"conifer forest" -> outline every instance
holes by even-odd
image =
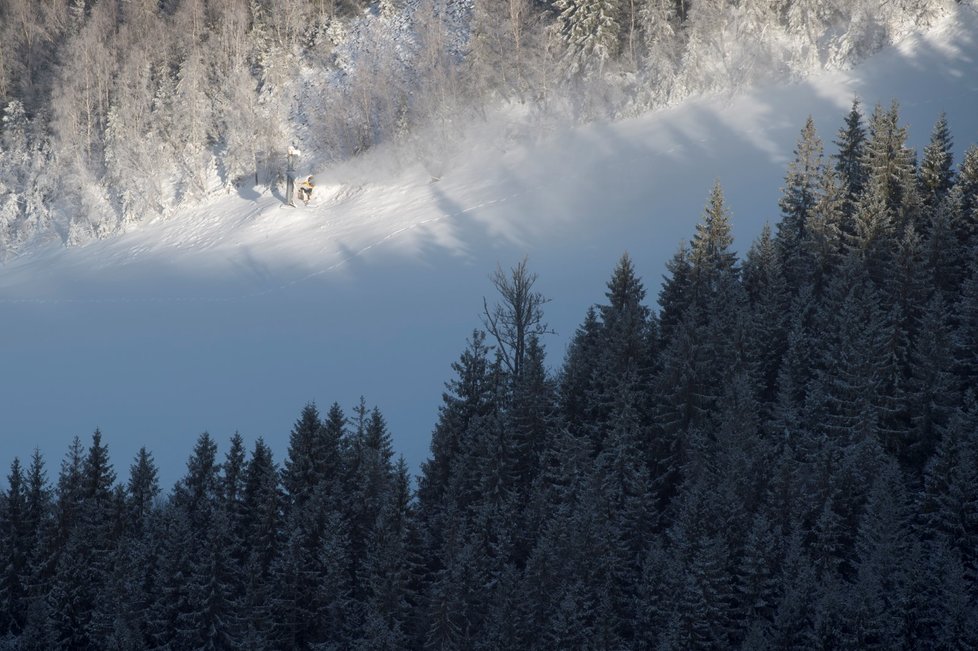
[[[98,431],[70,446],[60,463],[35,456],[12,464],[0,505],[0,647],[26,649],[973,649],[978,641],[978,146],[955,162],[949,126],[940,115],[922,153],[909,149],[896,102],[867,112],[855,102],[826,147],[810,119],[803,127],[784,179],[777,224],[760,232],[743,257],[736,254],[721,184],[709,189],[699,226],[668,264],[656,301],[627,254],[611,272],[606,294],[585,313],[562,361],[547,360],[546,298],[535,289],[531,261],[493,273],[481,320],[453,364],[419,478],[396,456],[383,414],[365,401],[351,407],[307,405],[298,416],[283,460],[260,439],[248,450],[238,434],[225,443],[203,433],[189,454],[184,475],[170,490],[160,486],[152,453],[144,448],[131,463],[112,458]]]

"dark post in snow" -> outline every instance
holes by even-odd
[[[290,145],[288,149],[287,160],[287,175],[286,202],[287,205],[294,207],[295,173],[294,164],[295,158],[301,155],[301,151]]]

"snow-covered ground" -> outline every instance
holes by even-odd
[[[154,452],[166,489],[181,475],[195,437],[206,429],[222,443],[237,429],[249,442],[262,435],[282,460],[291,426],[304,403],[315,400],[323,409],[336,400],[348,410],[363,396],[386,415],[396,447],[414,468],[425,458],[444,383],[491,290],[487,275],[500,263],[505,269],[527,254],[541,291],[552,299],[547,314],[558,335],[547,340],[552,367],[560,366],[566,343],[591,303],[603,301],[604,284],[622,251],[630,252],[654,300],[667,258],[693,233],[714,178],[722,183],[734,218],[737,251],[744,252],[765,221],[776,221],[779,184],[805,118],[811,114],[828,149],[855,95],[861,97],[867,114],[875,103],[899,99],[913,145],[922,148],[939,113],[946,111],[960,154],[978,138],[978,19],[969,8],[932,29],[879,54],[852,71],[824,73],[793,85],[749,88],[733,96],[701,98],[628,121],[534,130],[501,116],[472,127],[435,184],[420,164],[396,164],[383,151],[334,168],[314,170],[319,186],[310,207],[285,208],[278,193],[250,190],[215,197],[208,205],[161,222],[144,224],[121,236],[81,247],[38,250],[0,265],[0,443],[0,467],[40,447],[53,480],[70,439],[100,427],[122,478],[141,444]]]

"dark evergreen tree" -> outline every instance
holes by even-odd
[[[665,264],[669,275],[664,278],[658,298],[659,310],[659,335],[662,343],[660,347],[667,345],[690,303],[688,295],[690,289],[691,267],[689,248],[684,241],[674,256]]]
[[[317,409],[314,404],[307,404],[303,409],[290,434],[289,450],[283,467],[283,484],[290,501],[290,507],[301,508],[312,496],[321,480],[323,426]]]
[[[143,446],[139,451],[133,464],[130,468],[130,476],[127,486],[127,493],[129,501],[130,530],[139,535],[145,530],[149,519],[155,510],[157,498],[160,492],[158,481],[158,470],[151,454]]]
[[[0,635],[16,637],[24,630],[27,609],[30,574],[29,560],[31,548],[37,541],[32,540],[29,521],[27,489],[19,459],[15,458],[11,465],[6,493],[0,496],[0,573]]]
[[[280,487],[280,473],[273,460],[271,451],[260,437],[256,442],[246,469],[241,526],[243,533],[244,586],[238,602],[238,609],[246,620],[239,628],[242,647],[257,649],[268,646],[273,626],[273,615],[271,605],[273,585],[272,580],[272,568],[281,546],[282,530],[282,507],[283,499]]]
[[[978,617],[976,617],[973,574],[969,576],[968,570],[962,563],[961,559],[952,550],[937,554],[937,561],[942,579],[937,603],[942,606],[934,642],[935,648],[950,649],[970,649],[978,643]]]
[[[518,504],[524,504],[529,500],[532,484],[540,469],[541,459],[549,432],[557,426],[557,392],[555,382],[549,377],[545,364],[545,351],[538,339],[531,337],[527,350],[524,372],[513,388],[511,405],[507,412],[507,426],[513,458],[511,470],[514,476],[512,489]]]
[[[833,157],[835,161],[835,168],[839,176],[842,193],[842,233],[852,234],[852,219],[863,191],[867,176],[867,172],[864,163],[864,155],[867,137],[858,98],[856,98],[834,143],[838,147],[838,151]]]
[[[961,403],[952,371],[953,366],[951,333],[947,324],[948,310],[940,294],[936,294],[921,315],[916,341],[910,358],[910,375],[906,392],[907,410],[910,417],[910,425],[903,459],[914,472],[921,473],[952,417],[955,405]]]
[[[638,613],[636,601],[642,569],[640,560],[658,519],[654,507],[652,479],[643,453],[649,436],[641,424],[633,403],[634,399],[627,391],[622,391],[615,409],[616,416],[602,450],[595,461],[595,482],[601,504],[608,514],[603,533],[608,555],[610,593],[608,606],[621,620],[617,634],[627,639],[633,639],[638,632],[633,629]]]
[[[125,519],[123,527],[112,562],[109,587],[101,600],[100,609],[111,645],[124,648],[153,646],[150,630],[150,621],[157,588],[157,574],[162,546],[157,537],[161,504],[159,500],[158,470],[152,456],[145,448],[141,448],[131,466],[124,498]]]
[[[195,536],[201,537],[208,527],[212,516],[219,507],[221,491],[220,474],[220,465],[217,460],[217,445],[206,431],[199,436],[187,464],[187,472],[174,489],[173,502],[186,516]]]
[[[606,350],[603,356],[608,366],[601,371],[613,377],[619,378],[634,373],[633,382],[649,382],[653,353],[651,349],[655,334],[650,311],[644,304],[645,290],[628,255],[624,254],[619,261],[608,284],[606,295],[609,304],[598,306],[603,329],[602,333]]]
[[[817,584],[814,579],[810,561],[802,545],[801,534],[796,527],[782,533],[784,544],[784,551],[780,576],[779,599],[772,623],[764,632],[765,645],[775,648],[807,648],[815,646],[817,637],[814,626],[818,613],[811,606],[811,597]]]
[[[241,633],[247,626],[245,621],[250,616],[243,608],[243,597],[248,580],[247,576],[248,544],[245,538],[248,534],[249,517],[245,510],[247,461],[243,438],[236,432],[232,437],[222,468],[220,480],[219,515],[208,533],[212,547],[208,570],[210,579],[221,576],[221,586],[209,586],[208,610],[223,619],[225,631],[217,634],[216,641],[228,642],[233,638],[236,643],[241,644],[245,641]],[[220,551],[215,550],[217,545],[224,546]],[[215,530],[217,525],[221,525],[222,531]]]
[[[909,541],[909,546],[905,559],[906,577],[900,605],[901,609],[899,616],[902,620],[898,628],[899,639],[897,643],[908,649],[937,649],[937,628],[943,616],[940,593],[944,578],[940,569],[940,559],[948,553],[947,548],[939,544],[925,544],[914,538]]]
[[[960,220],[959,214],[960,206],[960,195],[953,190],[931,213],[930,223],[928,227],[924,247],[927,268],[931,276],[934,288],[944,293],[946,303],[952,304],[957,298],[957,292],[962,281],[966,276],[967,256],[955,229]]]
[[[815,376],[819,354],[816,333],[820,325],[817,319],[817,311],[812,289],[802,289],[792,301],[787,314],[787,331],[784,354],[778,367],[777,392],[771,418],[766,428],[779,438],[796,437],[808,428],[803,426],[805,405],[808,397],[809,387]]]
[[[184,629],[193,612],[190,600],[190,582],[193,571],[193,554],[200,552],[200,541],[195,541],[187,513],[176,506],[172,499],[162,511],[155,532],[162,544],[157,572],[154,578],[156,588],[153,602],[149,609],[147,635],[150,648],[181,648],[190,641]]]
[[[966,391],[978,386],[978,264],[973,264],[968,266],[971,272],[961,287],[959,297],[954,308],[954,318],[955,326],[952,333],[953,351],[953,370],[957,378],[959,390]]]
[[[568,369],[567,376],[574,377],[589,373],[585,390],[578,397],[586,417],[583,421],[573,421],[580,431],[591,437],[594,453],[600,453],[615,417],[615,405],[620,403],[621,395],[631,396],[636,402],[633,407],[640,420],[640,426],[647,427],[651,418],[652,406],[648,401],[639,401],[641,394],[638,387],[650,383],[654,364],[655,329],[649,309],[644,305],[645,289],[626,253],[619,261],[607,286],[607,304],[597,306],[598,321],[592,326],[586,324],[582,332],[587,332],[587,328],[595,328],[593,362],[587,369]],[[568,359],[568,368],[572,362],[581,362]],[[579,402],[574,409],[582,409]]]
[[[815,294],[820,297],[841,263],[842,255],[845,249],[845,221],[843,188],[838,184],[838,176],[831,166],[824,166],[819,187],[819,198],[810,214],[806,231],[806,240],[803,247],[807,252],[810,267],[808,271]],[[850,214],[849,219],[849,229],[853,226]]]
[[[690,451],[689,437],[694,429],[710,428],[723,387],[737,370],[746,367],[749,346],[743,336],[747,319],[747,298],[741,283],[735,253],[730,250],[732,239],[729,217],[720,186],[715,184],[702,219],[692,240],[688,306],[667,347],[663,350],[656,380],[656,418],[659,430],[655,435],[657,443],[652,452],[656,465],[652,472],[660,499],[667,500],[677,490],[680,473]]]
[[[973,251],[978,244],[978,145],[971,145],[966,151],[963,159],[958,170],[954,191],[959,208],[954,226],[963,250],[969,253]]]
[[[184,577],[186,594],[186,610],[177,615],[175,645],[184,648],[211,649],[234,649],[238,647],[233,608],[233,590],[237,583],[232,575],[231,541],[226,512],[221,509],[214,509],[212,518],[202,538],[194,541],[199,546],[191,554],[188,574]]]
[[[745,644],[753,643],[752,637],[762,636],[764,631],[771,626],[779,595],[777,581],[779,538],[771,524],[763,515],[759,514],[755,517],[744,543],[744,550],[736,575],[738,579],[736,586],[736,620],[738,631],[737,638],[745,641]]]
[[[576,331],[570,343],[560,378],[559,401],[561,415],[568,424],[578,429],[585,424],[595,420],[593,397],[596,391],[594,370],[600,363],[601,349],[599,345],[601,327],[596,307],[592,305],[588,310],[583,323]]]
[[[411,548],[417,541],[414,530],[412,496],[406,462],[401,458],[396,466],[390,490],[387,495],[370,539],[363,571],[364,597],[363,628],[359,643],[362,648],[402,648],[407,645],[412,607],[417,607],[417,595],[414,591],[417,567],[416,550]]]
[[[925,210],[933,214],[945,200],[954,183],[953,156],[953,140],[950,133],[946,116],[942,113],[933,127],[929,144],[925,147],[918,174],[918,180],[920,192]]]
[[[394,469],[391,461],[393,454],[389,433],[382,415],[376,408],[368,410],[363,398],[354,411],[354,427],[348,449],[346,493],[350,498],[340,509],[344,515],[349,548],[348,569],[352,582],[352,598],[360,605],[367,600],[367,581],[364,567],[367,560],[367,550],[381,515],[393,489]]]
[[[884,465],[870,492],[860,521],[856,544],[858,567],[855,584],[850,592],[845,625],[849,640],[860,648],[894,649],[899,628],[900,601],[904,592],[906,577],[905,561],[907,554],[907,506],[903,480],[895,463],[891,462]]]
[[[888,111],[877,105],[869,124],[870,136],[863,156],[867,177],[865,188],[871,202],[880,202],[888,220],[899,235],[908,224],[917,224],[920,217],[920,199],[917,193],[915,153],[906,146],[907,129],[899,125],[899,105],[894,101]],[[860,202],[860,206],[867,204],[864,197]]]
[[[28,534],[31,545],[29,549],[29,578],[30,584],[29,597],[25,614],[25,627],[21,639],[23,647],[29,649],[41,649],[50,641],[46,634],[48,620],[46,596],[50,583],[53,568],[51,562],[54,557],[53,546],[57,537],[54,522],[54,511],[51,491],[48,485],[43,459],[39,451],[35,448],[26,477],[26,515]]]
[[[920,513],[923,536],[943,541],[951,551],[955,552],[971,577],[978,567],[978,475],[975,435],[976,413],[973,398],[967,411],[960,411],[952,420],[937,446],[925,470],[923,491],[920,497]]]
[[[667,648],[711,648],[729,646],[732,632],[731,619],[735,602],[735,563],[730,544],[726,536],[724,521],[732,514],[720,512],[726,497],[711,489],[710,484],[716,478],[711,468],[702,466],[688,471],[688,477],[678,498],[680,502],[675,522],[668,535],[681,578],[665,634]]]
[[[795,158],[789,165],[779,205],[781,209],[782,218],[778,225],[777,236],[777,245],[782,267],[791,285],[796,287],[809,280],[812,264],[809,259],[810,251],[806,244],[809,237],[810,223],[814,209],[820,199],[819,194],[824,169],[822,141],[817,136],[813,119],[809,116],[794,151]]]
[[[443,394],[443,403],[439,411],[439,420],[432,435],[431,458],[422,465],[422,475],[419,481],[418,497],[422,518],[428,517],[428,511],[437,510],[451,479],[452,468],[466,449],[466,431],[472,421],[487,415],[495,406],[495,383],[483,332],[475,331],[469,340],[468,346],[457,362],[451,365],[457,376],[447,384],[447,392]]]
[[[759,398],[765,403],[771,404],[775,398],[779,370],[787,345],[787,330],[788,308],[790,297],[780,260],[769,227],[765,225],[760,236],[748,252],[743,269],[744,288],[749,304],[751,359],[756,366],[753,370],[758,379],[760,389]]]
[[[821,320],[825,337],[822,341],[822,358],[816,378],[817,391],[808,392],[809,408],[817,410],[820,416],[817,427],[845,445],[853,441],[877,439],[880,431],[879,423],[883,400],[883,391],[880,368],[885,360],[883,320],[878,294],[859,268],[853,262],[837,279],[832,289],[833,297],[827,304]]]
[[[729,289],[730,281],[737,278],[738,271],[736,253],[730,249],[733,242],[729,212],[725,202],[720,184],[716,183],[712,190],[701,222],[696,226],[696,230],[691,242],[691,287],[693,304],[703,307],[720,292]]]
[[[106,620],[98,610],[98,598],[106,586],[117,532],[114,526],[115,507],[112,488],[115,478],[106,447],[102,444],[100,431],[96,430],[92,437],[92,445],[83,456],[80,441],[76,438],[63,465],[59,483],[60,538],[53,561],[54,571],[46,597],[49,620],[48,627],[49,640],[58,646],[83,649],[99,647]]]

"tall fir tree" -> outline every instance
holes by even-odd
[[[925,147],[918,173],[918,182],[925,210],[932,214],[946,198],[954,183],[953,154],[953,140],[951,136],[946,115],[942,113],[933,127],[929,144]]]
[[[954,191],[959,205],[955,227],[959,240],[963,249],[970,254],[978,244],[978,144],[969,146],[958,169]]]
[[[27,609],[30,574],[29,562],[31,549],[36,542],[30,537],[27,488],[19,459],[14,458],[7,479],[7,492],[0,497],[0,571],[0,635],[16,637],[24,630]]]
[[[867,172],[864,162],[864,155],[867,137],[858,98],[856,98],[845,120],[844,126],[840,129],[834,142],[839,150],[833,156],[842,191],[842,232],[851,233],[852,218],[866,182]]]
[[[822,142],[817,135],[813,119],[809,115],[794,151],[795,158],[789,164],[779,204],[782,218],[778,225],[777,242],[782,266],[790,284],[795,287],[809,280],[811,262],[806,259],[811,254],[807,245],[812,214],[820,198],[819,194],[824,167]]]

